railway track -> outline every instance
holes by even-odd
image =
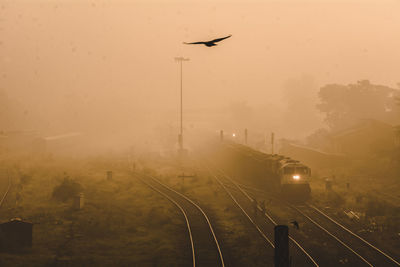
[[[316,207],[310,204],[306,204],[305,207],[302,207],[302,212],[304,213],[309,212],[309,214],[316,214],[315,217],[319,217],[326,221],[326,226],[329,223],[337,229],[338,235],[343,236],[345,240],[348,244],[352,244],[352,247],[356,247],[368,262],[369,262],[374,266],[400,266],[400,262],[389,255],[369,242],[346,227]]]
[[[266,192],[246,185],[239,184],[238,186],[253,196],[260,195],[268,195],[273,198],[275,203],[281,203],[282,206],[288,207],[295,211],[317,228],[321,230],[325,236],[325,240],[327,235],[342,246],[342,250],[337,250],[340,251],[342,258],[346,254],[345,261],[340,258],[339,262],[344,265],[359,266],[400,266],[399,261],[395,259],[366,240],[332,218],[316,207],[310,204],[294,205],[281,200],[275,196],[272,196]],[[319,235],[319,239],[323,236]],[[346,253],[343,249],[347,250]]]
[[[264,239],[267,246],[273,249],[274,245],[272,241],[274,235],[273,230],[277,223],[267,212],[263,213],[260,206],[256,206],[257,211],[255,212],[254,198],[252,198],[231,179],[227,175],[219,174],[207,164],[202,164],[221,186],[244,215],[257,230],[262,238]],[[292,252],[291,261],[293,266],[320,266],[317,262],[307,251],[302,245],[291,236],[289,236],[290,241],[289,245]]]
[[[184,195],[158,180],[157,178],[147,175],[143,177],[137,174],[135,176],[146,185],[166,198],[174,204],[181,212],[184,216],[188,232],[190,243],[190,247],[192,258],[192,263],[193,267],[198,266],[220,266],[224,267],[225,265],[221,249],[213,228],[207,215],[202,208],[193,201]]]
[[[5,194],[2,194],[0,201],[0,208],[2,207],[5,200],[6,199],[11,187],[11,176],[8,175],[8,182],[7,187],[4,193]]]

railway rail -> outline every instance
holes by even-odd
[[[260,206],[257,206],[258,212],[261,216],[257,216],[252,209],[254,209],[254,199],[252,198],[242,189],[228,176],[223,174],[219,176],[208,164],[202,164],[221,186],[245,216],[257,230],[270,248],[274,248],[274,244],[271,240],[273,237],[273,226],[277,225],[276,221],[266,212],[262,215],[262,210]],[[317,262],[307,251],[302,245],[291,236],[289,236],[290,241],[290,248],[293,253],[292,256],[292,264],[300,266],[320,266]],[[238,190],[232,190],[236,188]]]
[[[223,255],[217,238],[211,223],[207,215],[202,208],[189,198],[160,181],[156,178],[149,175],[143,176],[136,174],[135,176],[141,181],[155,191],[159,193],[173,203],[182,213],[185,219],[190,241],[190,246],[192,258],[192,263],[193,267],[198,266],[225,266]]]
[[[302,205],[294,205],[282,200],[275,196],[271,196],[275,201],[287,206],[296,211],[318,228],[335,240],[341,245],[348,250],[348,252],[354,255],[359,259],[353,263],[356,264],[361,264],[369,266],[400,266],[400,262],[372,244],[349,229],[313,205],[306,203]],[[238,184],[244,191],[250,192],[253,194],[268,194],[267,192],[246,185]]]
[[[0,203],[0,208],[2,207],[5,200],[6,199],[11,188],[12,183],[11,178],[12,177],[8,175],[8,184],[6,189],[4,193],[1,198]]]
[[[358,244],[358,246],[366,255],[365,257],[376,266],[400,266],[400,262],[392,257],[366,240],[349,229],[335,220],[325,213],[313,205],[309,204],[306,204],[306,207],[310,209],[315,213],[317,213],[336,226],[342,233],[347,234],[347,240],[352,244]]]

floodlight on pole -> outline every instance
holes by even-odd
[[[189,58],[179,57],[175,57],[175,60],[180,63],[180,132],[178,140],[179,142],[179,148],[181,152],[183,149],[183,61],[187,61],[191,60]]]

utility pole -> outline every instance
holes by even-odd
[[[178,139],[179,145],[179,149],[182,154],[183,150],[183,61],[189,61],[189,58],[179,57],[175,57],[175,60],[179,62],[180,64],[180,133]]]

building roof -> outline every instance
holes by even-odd
[[[317,154],[321,154],[325,156],[336,156],[341,157],[345,156],[345,154],[337,153],[331,153],[325,152],[321,150],[316,149],[309,147],[296,144],[290,143],[289,144],[290,146],[295,147],[300,149],[309,151]]]
[[[346,129],[336,132],[332,137],[336,139],[353,135],[354,134],[365,131],[372,128],[387,128],[388,130],[393,129],[393,125],[378,120],[372,119],[364,119],[355,125]]]
[[[83,134],[79,132],[71,132],[73,133],[69,133],[53,136],[45,137],[44,139],[47,141],[62,139],[73,137],[79,136]]]

